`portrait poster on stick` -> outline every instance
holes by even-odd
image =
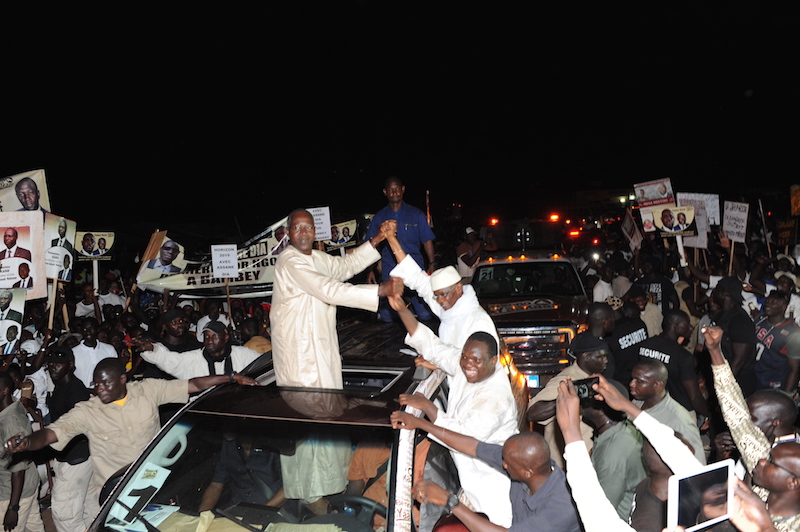
[[[78,261],[88,261],[111,260],[113,253],[113,248],[115,237],[114,232],[94,231],[87,232],[76,232],[76,238],[79,242],[76,254]]]
[[[45,214],[44,230],[45,254],[44,252],[46,273],[48,278],[68,282],[72,281],[72,275],[74,259],[74,245],[76,234],[76,222],[50,213]]]
[[[17,212],[0,212],[0,229],[3,235],[3,243],[0,247],[0,288],[22,288],[22,293],[27,295],[23,299],[34,299],[46,297],[47,289],[43,237],[43,215],[37,211],[21,211]]]

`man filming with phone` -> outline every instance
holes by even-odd
[[[569,378],[574,382],[588,378],[591,374],[602,374],[607,367],[610,354],[610,350],[607,343],[586,331],[576,336],[570,344],[569,353],[575,360],[572,364],[553,377],[538,394],[530,400],[528,405],[527,420],[541,424],[544,428],[544,438],[548,443],[552,459],[563,469],[563,439],[560,434],[560,430],[555,422],[556,404],[559,383]],[[581,421],[581,432],[588,451],[593,448],[593,428],[587,424]]]

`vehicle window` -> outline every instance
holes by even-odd
[[[106,530],[131,531],[173,530],[215,520],[235,521],[244,529],[262,530],[272,523],[335,524],[344,530],[371,532],[392,509],[390,488],[395,478],[389,458],[396,439],[395,431],[385,426],[376,427],[248,418],[240,419],[208,414],[187,412],[180,421],[167,432],[130,477],[113,493],[107,515],[101,515]],[[386,474],[379,483],[376,478],[367,491],[347,480],[351,465],[365,475],[378,462],[386,462]]]
[[[477,270],[472,283],[479,297],[494,298],[545,295],[550,294],[557,295],[574,296],[583,295],[581,284],[571,264],[560,262],[537,262],[535,263],[507,263],[483,266]]]

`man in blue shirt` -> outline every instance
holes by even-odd
[[[399,177],[393,176],[386,179],[383,191],[389,204],[375,214],[368,229],[365,241],[377,235],[384,220],[397,220],[397,238],[406,254],[411,256],[421,267],[431,273],[435,270],[434,247],[433,241],[435,236],[428,223],[427,218],[421,210],[408,204],[403,201],[405,187]],[[384,245],[381,250],[381,257],[380,267],[382,282],[388,281],[390,271],[398,264],[389,246]],[[433,319],[432,313],[420,299],[415,296],[410,300],[419,321],[427,321]],[[379,314],[381,320],[389,322],[396,318],[385,297],[381,298]],[[370,271],[368,283],[376,283],[375,272]],[[426,268],[425,257],[428,263]]]
[[[396,411],[391,416],[393,428],[419,429],[435,435],[445,444],[458,451],[480,459],[512,478],[509,493],[512,509],[512,523],[508,530],[530,532],[543,531],[578,532],[582,530],[577,511],[567,486],[565,474],[551,459],[548,445],[540,434],[534,431],[525,431],[512,436],[502,445],[488,444],[467,436],[434,425],[426,419],[417,417],[402,411]],[[446,511],[457,517],[469,531],[496,530],[500,528],[481,515],[461,504],[459,498],[433,482],[423,480],[413,485],[412,494],[419,503],[431,503],[444,507]]]

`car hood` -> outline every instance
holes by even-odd
[[[588,303],[586,297],[576,296],[538,295],[521,298],[505,298],[487,299],[480,302],[498,326],[506,324],[524,324],[532,327],[538,324],[552,324],[569,322],[581,324],[586,322]]]

